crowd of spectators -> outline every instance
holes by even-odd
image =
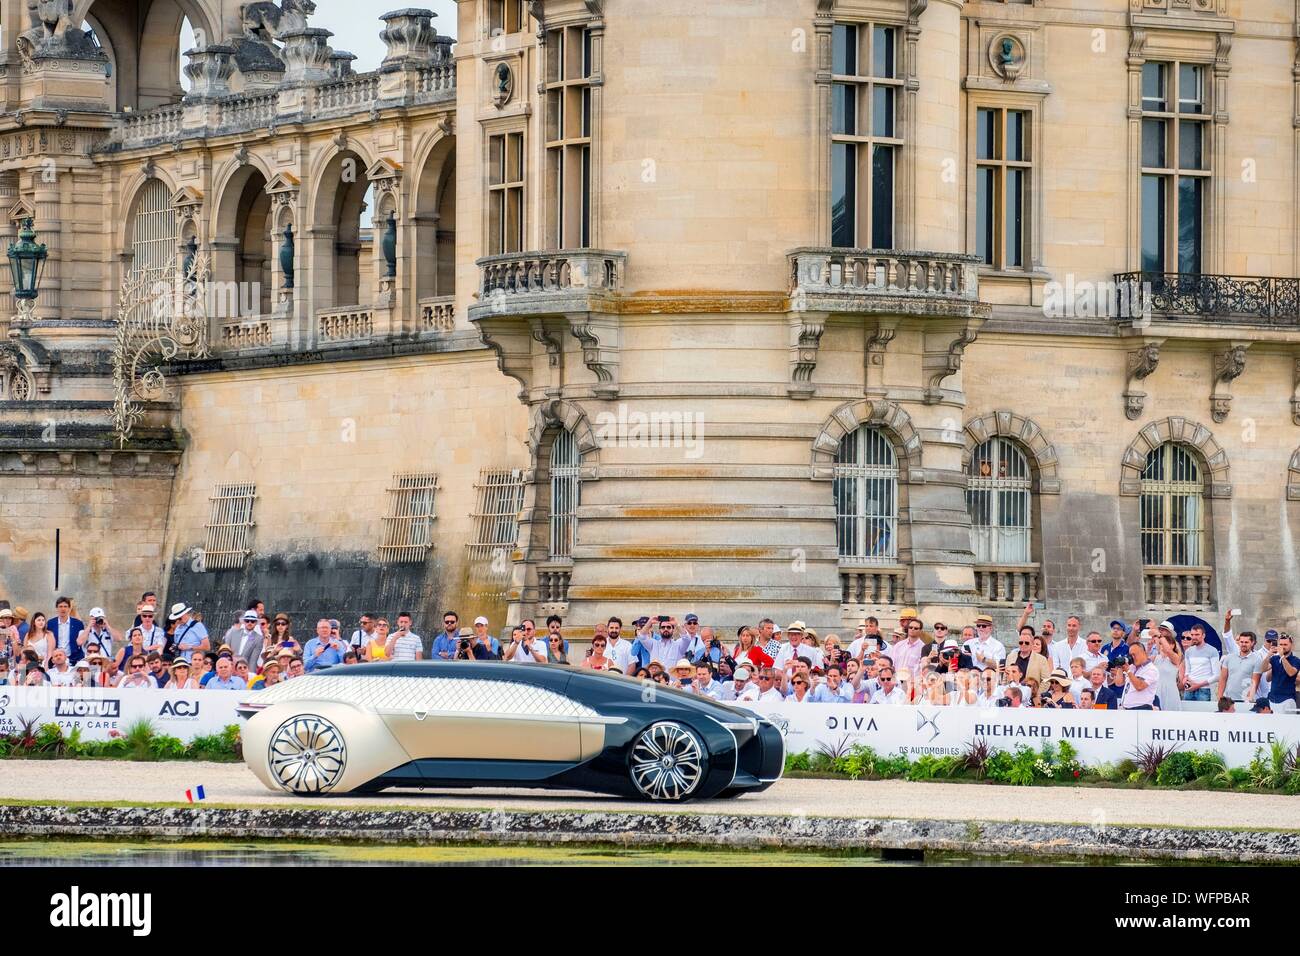
[[[323,669],[374,661],[493,660],[575,666],[660,684],[723,701],[1087,709],[1180,710],[1186,702],[1203,702],[1221,712],[1295,713],[1299,663],[1289,634],[1275,630],[1233,632],[1233,612],[1225,616],[1221,655],[1198,622],[1179,630],[1171,621],[1111,620],[1107,632],[1085,631],[1080,616],[1067,616],[1063,634],[1049,618],[1038,628],[1029,623],[1034,607],[1027,604],[1010,646],[995,632],[993,617],[979,614],[972,625],[950,627],[942,621],[924,622],[914,608],[901,609],[897,629],[883,633],[875,616],[861,621],[852,637],[822,636],[799,620],[782,628],[769,618],[741,627],[726,641],[694,614],[641,616],[626,624],[617,616],[596,624],[588,649],[573,654],[559,615],[548,616],[541,631],[530,618],[513,627],[507,640],[497,640],[481,615],[463,629],[456,611],[444,612],[441,631],[430,640],[415,632],[412,614],[362,614],[349,634],[338,619],[317,619],[312,637],[300,643],[289,614],[269,615],[257,599],[220,635],[211,633],[195,609],[182,601],[160,614],[156,593],[144,593],[130,627],[115,627],[100,606],[79,619],[71,598],[59,597],[52,617],[20,607],[0,607],[0,684],[141,688],[256,690]]]

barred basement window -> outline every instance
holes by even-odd
[[[434,497],[437,486],[437,476],[431,473],[400,473],[394,475],[389,491],[388,511],[383,520],[383,539],[379,549],[380,558],[389,563],[417,563],[423,561],[433,544]]]
[[[897,558],[897,490],[898,470],[894,450],[888,438],[876,429],[864,425],[841,440],[833,470],[833,494],[836,507],[838,552],[841,562],[892,564]]]
[[[995,437],[979,445],[974,451],[967,469],[967,504],[972,523],[972,549],[977,563],[1004,564],[1026,564],[1031,562],[1031,475],[1026,457],[1014,444],[1004,439]]]
[[[1202,567],[1203,503],[1203,483],[1198,464],[1193,453],[1183,446],[1169,442],[1149,451],[1141,480],[1140,508],[1143,564],[1148,567]]]
[[[140,190],[135,201],[128,233],[130,237],[131,273],[152,272],[170,273],[175,266],[176,252],[176,215],[170,204],[170,196],[166,186],[159,179],[149,179]]]
[[[511,563],[510,558],[518,542],[520,512],[523,508],[524,492],[523,476],[520,470],[495,470],[483,469],[475,486],[476,506],[472,516],[474,520],[474,540],[467,544],[470,564],[470,596],[501,595],[508,582]]]
[[[251,534],[253,526],[252,515],[256,484],[252,482],[217,486],[212,494],[210,523],[205,526],[204,568],[211,570],[242,568],[250,551]]]
[[[893,248],[896,160],[903,142],[897,118],[903,87],[897,54],[898,30],[894,27],[871,24],[836,23],[832,31],[831,244],[836,247]]]
[[[546,50],[546,148],[550,206],[547,227],[556,249],[584,248],[590,245],[592,113],[592,54],[591,31],[580,25],[548,31]]]
[[[580,483],[580,466],[578,450],[574,437],[570,431],[560,431],[556,435],[551,451],[550,468],[550,558],[570,557],[576,536],[577,507],[579,503]]]

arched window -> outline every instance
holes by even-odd
[[[149,179],[139,191],[128,230],[132,273],[149,272],[170,273],[176,264],[176,215],[170,204],[170,194],[164,183],[157,179]]]
[[[972,549],[977,563],[1000,564],[1031,564],[1032,496],[1032,480],[1026,457],[1016,445],[1007,439],[994,436],[974,449],[967,467],[967,506],[972,520]]]
[[[897,560],[898,490],[898,468],[894,450],[888,438],[875,428],[864,425],[844,436],[840,443],[833,470],[833,493],[836,507],[838,551],[840,559],[852,562],[887,564]]]
[[[551,449],[549,475],[550,479],[550,558],[566,558],[571,556],[576,534],[576,525],[580,486],[579,452],[573,434],[565,429],[557,432]]]
[[[1202,565],[1204,522],[1203,494],[1204,488],[1200,469],[1194,454],[1188,447],[1172,442],[1165,442],[1148,453],[1141,479],[1140,504],[1143,564],[1148,567],[1197,567]]]

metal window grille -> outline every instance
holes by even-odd
[[[165,185],[159,179],[150,179],[141,189],[133,214],[130,231],[131,272],[135,273],[152,272],[169,275],[175,266],[176,250],[176,215],[170,204],[170,196]]]
[[[552,558],[570,557],[576,536],[577,510],[579,502],[580,480],[579,456],[575,439],[570,431],[559,431],[553,443],[550,462],[550,554]]]
[[[218,485],[212,494],[210,523],[205,526],[206,538],[203,564],[209,570],[242,568],[248,555],[253,525],[252,514],[256,487],[254,483]]]
[[[967,469],[967,504],[972,523],[972,550],[978,563],[1025,564],[1031,562],[1032,491],[1029,467],[1025,455],[1010,441],[995,437],[979,445],[974,451]]]
[[[383,520],[383,538],[379,550],[380,558],[389,563],[417,563],[424,560],[433,543],[434,499],[438,479],[433,473],[396,473],[389,488],[388,510]]]
[[[519,530],[519,514],[523,507],[524,493],[523,477],[520,470],[499,470],[483,469],[475,486],[476,506],[472,516],[474,520],[474,540],[467,544],[470,566],[470,594],[475,597],[503,595],[509,580],[510,556],[517,545]]]
[[[1202,566],[1203,510],[1203,484],[1199,467],[1193,454],[1189,449],[1174,443],[1166,443],[1149,452],[1142,476],[1140,501],[1142,553],[1144,565],[1152,567],[1185,566]]]
[[[833,471],[833,494],[836,506],[838,551],[840,559],[855,563],[893,563],[897,558],[897,462],[891,443],[881,432],[867,426],[862,426],[841,439]]]

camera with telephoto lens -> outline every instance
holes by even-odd
[[[1133,663],[1133,659],[1127,654],[1123,654],[1112,658],[1111,663],[1122,667]]]
[[[995,706],[1000,707],[1009,707],[1010,703],[1009,699],[1005,697],[1001,697],[995,702]]]

